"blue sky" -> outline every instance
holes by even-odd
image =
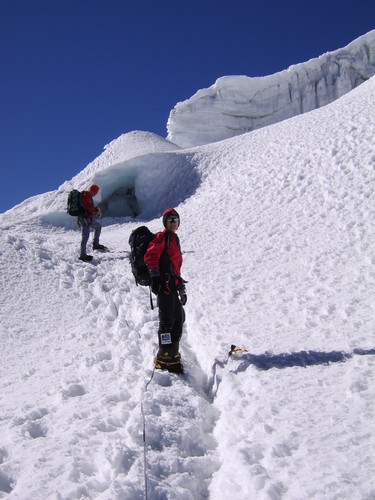
[[[80,171],[101,153],[105,145],[122,134],[134,130],[143,130],[166,136],[166,126],[169,113],[176,103],[191,97],[197,90],[211,86],[220,76],[231,75],[265,76],[339,48],[375,28],[375,1],[345,0],[304,2],[295,0],[257,2],[249,0],[192,0],[186,1],[170,0],[0,0],[0,156],[1,162],[0,213],[31,196],[55,189]]]

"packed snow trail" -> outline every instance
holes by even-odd
[[[6,305],[21,318],[23,313],[27,331],[14,332],[13,344],[4,343],[2,366],[7,366],[8,380],[2,399],[13,399],[14,407],[1,419],[2,436],[8,434],[9,438],[1,443],[3,461],[7,468],[7,485],[2,488],[15,498],[22,497],[22,491],[28,491],[31,498],[47,498],[54,494],[60,499],[103,496],[107,498],[144,498],[145,488],[143,478],[146,471],[149,498],[207,498],[210,478],[217,465],[212,455],[216,445],[212,433],[216,415],[200,385],[205,379],[188,347],[185,336],[180,349],[188,372],[181,377],[165,373],[156,373],[146,392],[145,385],[151,374],[153,356],[156,348],[157,313],[150,310],[147,289],[135,286],[131,273],[126,244],[131,228],[112,227],[103,229],[103,240],[112,250],[108,253],[96,253],[93,262],[84,264],[77,260],[78,233],[57,231],[53,246],[48,235],[49,228],[39,227],[35,238],[35,229],[31,226],[22,229],[23,238],[8,235],[5,246],[10,254],[5,261],[14,265],[7,271],[22,289],[27,282],[30,303],[17,301],[18,289],[12,290],[15,295]],[[144,471],[142,445],[142,401],[145,420],[148,468]],[[4,309],[2,328],[7,329],[7,318],[12,319],[12,312]],[[19,454],[29,458],[21,466],[11,460]],[[14,357],[25,359],[24,372],[18,375],[19,366]],[[39,447],[39,438],[44,440],[43,451]],[[63,464],[56,456],[56,450],[64,459]],[[32,310],[39,311],[37,316],[29,317]]]

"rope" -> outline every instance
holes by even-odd
[[[146,432],[146,422],[144,408],[143,401],[141,401],[141,408],[143,427],[143,435],[144,451],[143,455],[144,455],[144,473],[145,495],[145,500],[148,500],[148,496],[147,475],[147,453]],[[155,365],[154,365],[151,376],[149,380],[146,384],[144,393],[146,393],[148,388],[148,387],[152,380],[155,372]]]
[[[146,383],[145,388],[145,392],[147,392],[148,387],[152,380],[155,372],[155,364],[154,364],[151,376],[149,381]]]
[[[141,408],[143,423],[143,432],[144,452],[144,474],[145,494],[145,499],[147,500],[148,498],[147,477],[147,454],[146,437],[145,418],[143,402],[141,402]]]

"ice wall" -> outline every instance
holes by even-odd
[[[335,100],[367,80],[375,74],[375,29],[355,40],[344,48],[328,53],[304,63],[294,65],[283,71],[269,76],[252,78],[245,76],[227,76],[220,78],[210,88],[200,90],[188,100],[178,103],[170,114],[167,126],[169,140],[183,148],[206,144],[235,136],[263,127],[326,105]]]

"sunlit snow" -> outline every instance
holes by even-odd
[[[112,142],[98,159],[58,190],[31,198],[0,216],[1,287],[0,368],[0,499],[145,499],[185,499],[369,499],[375,497],[375,355],[375,144],[375,78],[325,107],[231,139],[187,150],[147,132],[132,132]],[[157,310],[151,311],[147,289],[135,286],[129,263],[128,237],[133,229],[144,222],[154,231],[161,229],[161,210],[174,204],[181,216],[180,237],[184,257],[183,276],[188,281],[185,329],[180,348],[186,371],[183,376],[157,372],[152,378],[153,356],[157,348]],[[84,188],[94,181],[101,185],[100,202],[106,208],[101,241],[110,248],[110,253],[96,254],[91,264],[78,261],[80,235],[65,209],[67,193],[73,187]],[[228,356],[232,344],[244,350]]]

